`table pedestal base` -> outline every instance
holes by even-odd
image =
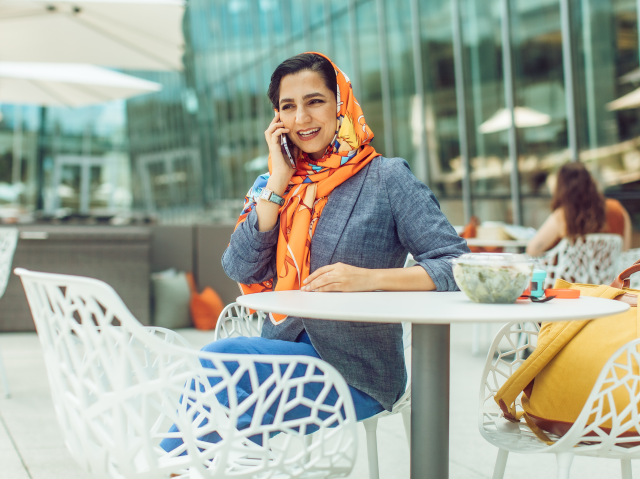
[[[445,479],[449,477],[449,381],[450,359],[450,325],[412,324],[412,379],[411,446],[411,479]]]

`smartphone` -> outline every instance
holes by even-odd
[[[293,158],[289,148],[286,134],[282,134],[281,137],[281,148],[283,156],[288,159],[292,168],[296,169],[295,159]]]

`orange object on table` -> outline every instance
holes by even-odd
[[[554,296],[559,299],[576,299],[580,297],[580,290],[568,289],[556,289],[550,288],[545,290],[545,296],[549,297],[550,296]]]
[[[480,221],[476,216],[472,216],[468,224],[464,228],[459,236],[466,239],[472,238],[476,238],[478,226],[480,226]],[[503,252],[503,248],[501,247],[485,246],[487,247],[472,246],[468,246],[471,252],[476,253],[486,252],[487,253],[496,253]]]

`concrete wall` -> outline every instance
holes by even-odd
[[[150,231],[145,227],[73,226],[32,225],[19,227],[20,236],[13,259],[12,269],[20,267],[30,270],[90,277],[105,281],[113,287],[136,318],[144,324],[150,324],[149,297],[149,244]],[[35,327],[19,277],[11,273],[6,290],[0,301],[0,331],[34,331]]]
[[[221,257],[229,242],[233,229],[233,225],[195,225],[191,226],[153,226],[151,240],[151,273],[175,267],[178,271],[193,272],[199,291],[208,286],[213,288],[220,296],[225,304],[233,302],[240,293],[237,284],[228,278],[221,267]]]
[[[206,286],[210,286],[218,293],[225,304],[233,303],[240,294],[238,284],[228,278],[221,265],[221,259],[224,251],[229,243],[230,237],[233,232],[234,225],[200,225],[196,227],[195,244],[197,261],[196,268],[196,278],[199,289],[201,290]]]

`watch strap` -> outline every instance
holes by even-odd
[[[260,193],[259,198],[276,204],[280,206],[284,205],[284,198],[278,195],[271,190],[267,188],[263,188]]]

